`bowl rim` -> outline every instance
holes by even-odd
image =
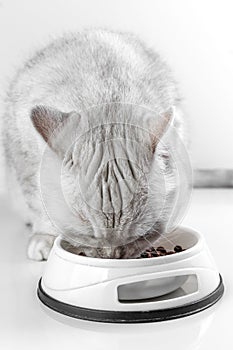
[[[55,241],[53,250],[58,257],[71,263],[78,264],[95,266],[106,267],[130,267],[156,265],[166,264],[186,259],[200,252],[202,248],[204,240],[201,234],[197,231],[191,227],[181,226],[171,232],[168,236],[174,234],[179,230],[183,231],[187,231],[188,234],[192,234],[197,240],[195,244],[189,248],[184,251],[175,254],[164,256],[148,258],[142,258],[138,259],[134,258],[130,259],[119,259],[101,258],[97,258],[78,255],[68,251],[64,249],[61,245],[63,239],[61,235],[58,236]]]

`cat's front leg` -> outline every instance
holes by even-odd
[[[38,261],[47,260],[52,247],[56,236],[44,233],[36,233],[31,236],[31,237],[28,244],[27,252],[28,258],[34,260]]]
[[[47,260],[57,234],[52,226],[52,225],[42,221],[37,222],[33,223],[30,238],[28,244],[27,250],[27,254],[28,258],[34,260],[38,261]]]

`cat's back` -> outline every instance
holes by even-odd
[[[20,105],[23,101],[24,108],[30,108],[37,104],[49,105],[64,111],[68,111],[107,102],[122,102],[146,104],[152,107],[158,105],[163,109],[169,108],[178,97],[176,88],[169,69],[156,53],[149,49],[138,39],[132,34],[100,30],[85,30],[79,33],[67,35],[54,41],[36,53],[19,71],[11,86],[9,96],[12,102]]]

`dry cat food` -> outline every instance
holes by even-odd
[[[162,256],[165,256],[181,252],[185,250],[179,245],[175,245],[177,246],[174,246],[173,250],[167,250],[162,246],[156,247],[158,248],[152,247],[151,248],[144,250],[146,251],[142,252],[140,256],[135,259],[146,258],[150,258]],[[87,255],[83,252],[81,252],[77,254],[81,256],[85,256]]]
[[[138,256],[138,259],[143,258],[151,258],[156,257],[169,255],[181,252],[185,250],[185,249],[181,248],[183,247],[179,245],[176,245],[173,250],[167,250],[162,246],[156,247],[158,248],[152,247],[146,250],[146,251],[142,253],[141,254],[139,258]]]

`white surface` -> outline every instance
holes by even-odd
[[[193,226],[204,234],[209,247],[224,279],[226,291],[222,300],[210,309],[206,310],[201,313],[182,319],[160,323],[131,325],[102,324],[70,319],[52,312],[46,311],[37,300],[36,293],[37,282],[41,275],[45,264],[26,260],[25,255],[27,235],[21,222],[8,208],[5,201],[1,200],[0,215],[1,242],[0,249],[0,271],[1,275],[0,284],[0,348],[10,350],[21,349],[46,350],[54,347],[58,350],[63,349],[101,350],[108,349],[121,350],[153,348],[188,350],[192,349],[209,350],[222,348],[230,349],[233,340],[232,331],[232,322],[233,300],[232,290],[233,286],[232,261],[233,230],[233,190],[195,190],[188,214],[183,224]]]
[[[117,0],[39,0],[0,0],[0,40],[1,44],[0,67],[0,96],[4,94],[9,79],[14,71],[34,50],[47,42],[51,38],[65,31],[78,30],[86,26],[101,27],[132,31],[139,35],[166,58],[173,70],[185,100],[185,107],[187,115],[190,119],[190,132],[192,143],[192,156],[195,167],[207,168],[220,167],[233,167],[232,146],[233,113],[232,94],[233,67],[232,63],[233,53],[232,35],[233,29],[232,13],[233,7],[232,0],[198,0],[194,1],[178,0],[144,0]],[[0,103],[0,114],[2,109],[2,103]]]

